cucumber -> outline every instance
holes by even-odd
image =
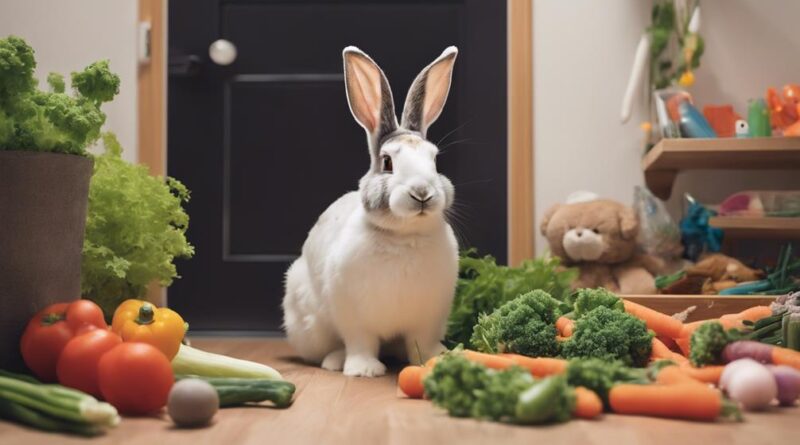
[[[236,406],[248,403],[257,403],[267,401],[272,402],[276,408],[284,408],[291,405],[296,386],[288,381],[254,378],[233,378],[209,377],[190,375],[176,375],[176,380],[188,378],[196,378],[206,381],[214,387],[218,394],[220,407]]]

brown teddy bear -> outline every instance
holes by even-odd
[[[614,292],[625,294],[656,294],[654,276],[661,272],[664,263],[656,257],[637,253],[637,235],[639,231],[639,222],[633,209],[611,200],[593,199],[588,201],[558,204],[547,211],[541,223],[541,232],[548,240],[552,254],[561,258],[565,265],[575,266],[581,271],[573,286],[577,288],[587,288],[604,287]]]

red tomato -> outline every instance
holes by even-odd
[[[98,380],[98,363],[104,354],[122,342],[121,338],[116,334],[108,330],[102,329],[95,329],[72,338],[62,350],[57,365],[57,377],[60,384],[83,391],[97,397],[101,396]]]
[[[174,377],[170,362],[163,353],[153,346],[145,343],[126,342],[116,346],[108,352],[100,359],[98,370],[100,390],[104,399],[117,408],[120,413],[130,415],[142,415],[154,412],[166,405],[169,393],[174,381]]]
[[[71,303],[59,303],[48,306],[35,315],[29,322],[20,341],[20,348],[23,359],[30,370],[41,380],[48,382],[55,382],[57,377],[56,368],[61,351],[73,336],[89,330],[98,328],[107,329],[102,310],[94,303],[88,300],[78,300]]]

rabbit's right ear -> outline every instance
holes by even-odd
[[[381,69],[372,59],[359,49],[353,46],[349,46],[343,50],[345,85],[349,107],[356,121],[372,136],[379,140],[384,136],[396,130],[398,125],[394,109],[392,94],[387,80]]]
[[[458,51],[455,46],[450,46],[433,62],[421,71],[412,84],[408,92],[403,111],[401,126],[406,129],[419,132],[425,137],[428,128],[439,116],[444,106],[449,92],[454,64]]]

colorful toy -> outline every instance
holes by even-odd
[[[749,131],[749,126],[748,122],[742,119],[740,119],[735,122],[735,134],[737,138],[747,138],[750,136]]]
[[[716,134],[703,115],[691,103],[684,101],[678,107],[680,115],[680,127],[681,133],[684,137],[697,138],[717,138]]]
[[[733,137],[736,133],[736,122],[742,119],[740,115],[735,112],[732,105],[727,104],[725,105],[707,105],[703,107],[703,114],[718,137],[722,138]]]
[[[778,94],[776,90],[771,87],[767,89],[765,101],[769,110],[770,122],[772,127],[776,132],[783,133],[790,127],[797,123],[800,118],[800,85],[796,84],[788,84],[783,87],[782,96]]]
[[[748,122],[750,130],[749,133],[751,137],[768,137],[772,135],[769,113],[766,102],[763,98],[758,98],[750,101],[748,108]]]

